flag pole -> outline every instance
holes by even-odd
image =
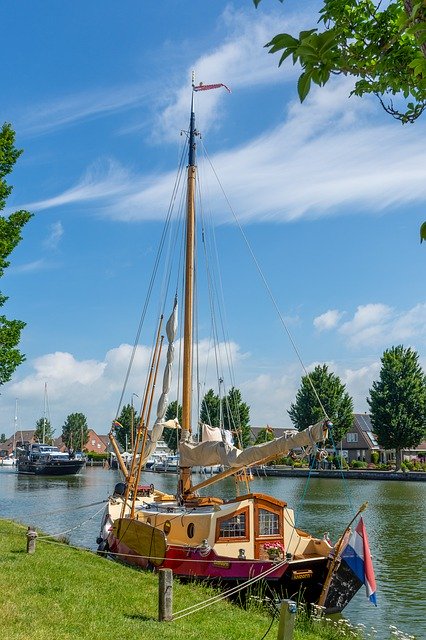
[[[330,561],[327,576],[324,582],[323,588],[318,601],[318,606],[324,607],[324,605],[331,583],[335,567],[337,563],[340,558],[340,554],[346,535],[349,531],[353,523],[356,519],[368,506],[368,501],[362,504],[355,515],[347,526],[337,545],[334,556]]]

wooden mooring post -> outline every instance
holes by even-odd
[[[171,621],[173,618],[172,609],[173,611],[173,573],[171,569],[159,569],[159,614],[158,618],[160,622],[165,621]]]
[[[27,553],[32,554],[34,554],[36,549],[36,543],[37,533],[34,528],[29,526],[27,530],[26,536],[27,538]]]
[[[280,617],[277,638],[277,640],[293,640],[294,627],[297,609],[297,603],[289,599],[285,599],[281,601]]]

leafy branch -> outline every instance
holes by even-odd
[[[280,53],[279,66],[291,55],[293,64],[299,63],[302,69],[297,85],[299,97],[303,103],[313,84],[324,86],[333,74],[351,75],[357,79],[351,95],[373,94],[377,97],[385,111],[403,123],[414,122],[426,109],[426,3],[422,0],[393,0],[382,9],[381,3],[370,0],[324,0],[317,23],[322,23],[325,28],[322,32],[317,27],[301,31],[297,37],[287,33],[282,33],[275,36],[265,45],[271,54]],[[256,8],[262,0],[253,0]],[[396,98],[402,107],[393,105]]]

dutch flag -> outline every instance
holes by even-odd
[[[373,604],[377,607],[376,592],[376,583],[367,534],[362,517],[361,517],[356,527],[353,531],[343,552],[342,557],[357,576],[366,586],[366,595]]]

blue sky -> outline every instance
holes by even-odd
[[[315,88],[301,106],[294,87],[298,71],[289,64],[277,69],[277,59],[262,47],[277,31],[296,31],[311,25],[314,4],[264,0],[256,10],[251,2],[194,2],[89,1],[71,3],[42,0],[6,4],[2,11],[0,120],[13,123],[23,153],[9,181],[15,186],[7,211],[25,206],[34,213],[0,286],[8,298],[5,315],[27,321],[20,346],[28,358],[0,393],[1,433],[13,433],[16,398],[19,427],[29,429],[43,413],[45,381],[48,387],[51,422],[58,436],[68,413],[83,411],[94,430],[106,434],[115,413],[164,216],[167,211],[181,143],[180,130],[187,128],[192,68],[199,82],[224,82],[233,92],[213,91],[197,95],[197,124],[233,210],[240,221],[307,368],[325,361],[347,386],[358,412],[367,410],[366,398],[384,349],[399,343],[416,348],[425,367],[426,309],[424,283],[425,247],[419,243],[419,226],[426,217],[426,120],[403,126],[385,114],[374,99],[348,98],[352,81],[336,77],[324,90]],[[290,426],[287,410],[293,400],[303,372],[216,187],[210,193],[224,273],[230,283],[224,284],[229,334],[237,384],[251,408],[252,425]],[[126,395],[140,394],[148,350],[142,345],[138,352],[136,373]]]

